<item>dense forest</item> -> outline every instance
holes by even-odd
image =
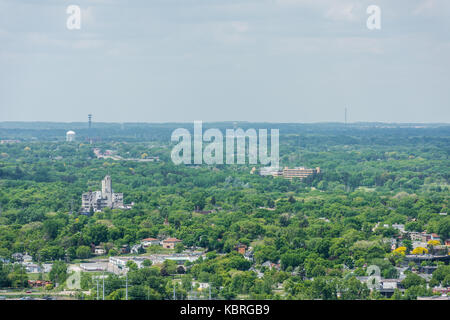
[[[0,258],[0,287],[19,287],[26,284],[21,266],[5,263],[17,252],[30,254],[38,263],[61,262],[61,274],[65,274],[64,263],[91,257],[91,245],[103,245],[111,256],[119,254],[118,247],[140,243],[141,238],[177,237],[186,248],[194,246],[204,248],[207,257],[190,264],[177,284],[180,296],[185,297],[192,288],[192,280],[210,283],[213,297],[224,299],[245,298],[268,299],[378,299],[382,296],[355,278],[367,274],[367,266],[378,265],[384,278],[398,278],[398,267],[404,264],[405,255],[392,250],[389,239],[399,239],[400,233],[392,224],[404,224],[406,231],[436,233],[442,241],[450,238],[450,216],[442,214],[448,212],[450,193],[450,126],[438,125],[424,127],[374,124],[320,124],[314,125],[233,123],[205,124],[223,130],[237,125],[243,128],[280,128],[280,166],[321,167],[320,173],[301,180],[251,174],[252,165],[174,165],[170,158],[170,134],[174,128],[185,127],[191,130],[192,125],[99,124],[89,131],[84,124],[29,124],[21,128],[19,123],[1,123],[0,139],[18,139],[12,143],[0,144]],[[130,264],[131,298],[171,299],[173,285],[171,275],[180,271],[168,261],[162,265],[139,268]],[[131,210],[108,209],[88,215],[80,214],[82,192],[98,190],[105,174],[112,177],[114,192],[123,192],[125,203],[135,203]],[[439,266],[428,282],[410,270],[402,282],[405,290],[395,292],[392,299],[409,299],[432,294],[432,286],[450,286],[450,268],[442,262],[426,262]],[[108,299],[124,299],[123,282],[118,275],[109,275],[107,291]],[[159,157],[159,161],[145,162],[96,158],[93,147],[113,151],[125,159]],[[238,244],[253,248],[253,263],[235,251]],[[69,128],[77,131],[77,142],[64,142],[64,134]],[[411,240],[400,238],[397,246],[412,252]],[[86,273],[81,280],[85,288],[93,288],[93,281]],[[265,267],[265,261],[280,266],[276,268]]]

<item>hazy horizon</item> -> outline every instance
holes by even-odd
[[[375,2],[381,9],[381,30],[370,30],[366,27],[367,7],[375,3],[370,0],[218,0],[213,2],[202,0],[141,0],[125,3],[118,0],[36,1],[0,0],[0,121],[53,122],[85,122],[89,113],[94,115],[94,122],[117,123],[188,123],[198,120],[213,122],[236,121],[278,123],[344,123],[344,108],[347,108],[347,123],[414,123],[419,124],[450,123],[450,91],[447,86],[450,76],[450,2],[443,0],[380,0]],[[69,30],[66,26],[68,5],[78,5],[81,9],[81,30]]]

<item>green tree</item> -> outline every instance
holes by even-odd
[[[50,280],[54,283],[56,283],[63,284],[67,277],[67,264],[62,261],[55,261],[52,266],[49,276]]]

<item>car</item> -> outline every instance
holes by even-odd
[[[33,291],[30,290],[26,291],[26,293],[33,293],[31,292]]]

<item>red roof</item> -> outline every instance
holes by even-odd
[[[144,239],[140,240],[142,241],[158,241],[158,239],[154,238],[146,238]]]
[[[165,242],[180,242],[182,241],[176,238],[168,238],[163,241]]]

